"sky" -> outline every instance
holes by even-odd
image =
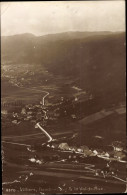
[[[48,34],[58,33],[62,32],[71,31],[125,31],[125,1],[123,0],[119,1],[118,0],[114,1],[49,1],[45,1],[17,2],[1,2],[1,34],[2,36],[18,34],[27,33],[31,33],[38,36]]]

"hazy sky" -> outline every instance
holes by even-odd
[[[125,31],[125,0],[121,1],[63,1],[37,2],[5,2],[1,3],[1,35],[10,35],[22,33],[32,33],[36,35],[41,35],[61,32],[70,31]]]

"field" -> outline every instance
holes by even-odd
[[[10,194],[17,195],[39,195],[52,193],[55,194],[68,194],[75,193],[79,194],[90,193],[123,193],[127,190],[126,173],[126,153],[126,116],[125,99],[126,95],[125,90],[125,32],[90,32],[70,32],[68,33],[63,33],[38,37],[27,34],[10,36],[2,38],[2,83],[1,87],[2,97],[2,179],[3,195]],[[49,142],[48,132],[51,136]]]
[[[68,152],[57,151],[56,149],[44,149],[40,146],[47,141],[47,139],[42,132],[34,127],[34,124],[28,122],[24,122],[17,125],[2,130],[2,138],[3,142],[2,146],[4,151],[4,157],[5,159],[3,167],[3,181],[5,181],[4,190],[9,188],[13,191],[9,192],[13,194],[19,193],[22,194],[27,193],[27,189],[31,190],[29,193],[30,194],[36,193],[41,194],[41,192],[46,193],[51,190],[55,193],[81,193],[79,192],[86,193],[92,192],[94,193],[99,192],[103,193],[114,192],[124,192],[126,188],[125,183],[117,179],[110,177],[104,178],[103,175],[96,176],[96,170],[104,169],[108,161],[108,160],[94,156],[83,158],[78,157],[79,162],[77,163],[73,158],[75,154]],[[81,145],[86,145],[90,148],[96,148],[104,149],[107,145],[112,143],[113,139],[125,142],[125,124],[123,123],[125,115],[116,115],[118,116],[111,115],[102,119],[97,122],[92,122],[88,125],[83,124],[82,119],[81,122],[70,123],[65,120],[51,126],[47,126],[46,129],[55,139],[61,140],[62,138],[71,145],[79,147]],[[124,163],[116,162],[112,159],[111,161],[113,165],[119,167],[118,178],[124,181],[126,177],[125,172],[126,167]],[[121,128],[117,134],[117,131],[111,132],[111,129],[114,129],[114,121],[112,120],[117,120],[117,124],[116,129],[119,125]],[[41,159],[41,164],[29,161],[33,158]],[[77,137],[70,142],[66,141],[76,133],[78,133],[78,137]],[[27,149],[31,146],[33,146],[36,148],[35,152],[31,152]],[[96,138],[97,135],[103,137],[103,144],[101,145],[101,140]],[[72,156],[72,160],[69,160],[70,156]],[[10,183],[17,180],[18,182]],[[24,181],[28,176],[28,180]],[[34,188],[32,187],[34,182]],[[108,128],[109,132],[107,133]],[[103,131],[101,130],[103,127]]]

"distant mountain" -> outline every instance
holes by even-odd
[[[90,90],[93,94],[103,96],[106,102],[108,98],[125,99],[125,73],[126,69],[125,56],[125,32],[118,32],[114,33],[110,32],[67,32],[63,33],[41,36],[38,37],[31,34],[13,35],[15,36],[2,37],[1,42],[2,62],[5,61],[10,60],[16,63],[30,63],[35,64],[35,68],[37,63],[41,64],[47,68],[51,72],[55,75],[60,75],[71,76],[78,79],[78,85],[86,90]]]
[[[78,47],[77,42],[79,42],[79,46],[85,42],[83,41],[86,41],[90,39],[90,37],[112,35],[112,33],[110,32],[64,32],[66,33],[51,34],[37,37],[32,34],[28,33],[15,35],[11,36],[3,36],[1,40],[1,44],[2,58],[4,60],[20,61],[25,62],[36,62],[43,63],[43,61],[47,63],[47,58],[49,59],[49,63],[52,59],[51,58],[53,54],[53,61],[55,57],[54,54],[59,51],[59,52],[63,52],[60,50],[66,51],[64,50],[71,52],[70,49],[73,49],[69,47]],[[78,51],[81,48],[77,48]],[[57,57],[59,58],[58,54]],[[66,58],[66,56],[63,57]],[[16,51],[16,56],[15,54]]]

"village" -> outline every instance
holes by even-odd
[[[20,100],[16,102],[9,103],[7,102],[3,102],[2,105],[1,115],[2,119],[2,127],[6,126],[10,127],[17,126],[26,122],[31,124],[35,129],[38,123],[43,130],[46,137],[48,134],[48,130],[46,134],[44,128],[47,129],[47,126],[57,125],[61,121],[67,120],[69,123],[73,123],[77,121],[80,121],[86,124],[93,121],[97,118],[97,119],[101,119],[106,116],[114,112],[114,111],[119,113],[123,112],[124,108],[124,104],[120,105],[120,109],[115,107],[117,106],[112,104],[112,108],[106,110],[102,107],[105,105],[100,105],[100,107],[96,109],[96,98],[91,94],[85,92],[77,86],[73,86],[72,88],[77,91],[76,95],[72,97],[66,97],[60,96],[58,99],[52,100],[52,98],[47,98],[37,103],[24,103]],[[95,175],[100,175],[100,173],[104,177],[109,174],[113,175],[117,175],[118,169],[112,169],[112,162],[126,163],[126,150],[121,141],[112,141],[109,146],[104,146],[104,148],[98,147],[97,146],[92,147],[85,145],[81,145],[77,144],[78,132],[72,134],[68,139],[68,137],[57,139],[51,139],[49,143],[41,144],[46,146],[46,151],[50,150],[58,152],[58,155],[46,156],[43,153],[43,157],[33,157],[29,159],[30,162],[41,165],[45,162],[45,158],[51,161],[57,160],[63,162],[71,162],[75,164],[84,162],[84,160],[90,162],[93,157],[95,163],[98,158],[103,159],[107,161],[106,167],[104,166],[101,171],[102,172],[95,171]],[[17,79],[11,78],[10,81],[11,84],[20,88],[23,88],[22,82],[18,82]],[[97,139],[101,142],[104,138],[97,136],[94,138]],[[38,146],[33,146],[37,149],[35,153],[38,153]],[[28,147],[27,149],[32,152],[35,151]],[[46,97],[48,93],[47,91],[44,97]],[[24,81],[24,79],[21,80]]]
[[[67,159],[66,160],[77,162],[82,161],[84,158],[89,157],[96,157],[94,156],[111,161],[116,161],[126,163],[126,150],[123,146],[122,142],[118,141],[114,141],[108,146],[104,148],[91,148],[85,145],[77,146],[76,142],[73,140],[76,140],[78,136],[78,132],[72,135],[69,139],[69,141],[67,138],[59,141],[57,140],[53,141],[46,146],[47,148],[51,148],[53,150],[59,150],[63,151],[72,152],[72,154],[68,155]],[[51,125],[58,122],[62,115],[62,119],[64,116],[66,117],[70,117],[71,121],[73,121],[73,122],[77,119],[75,113],[71,114],[68,116],[66,110],[62,109],[62,111],[61,112],[61,107],[65,108],[63,107],[65,106],[60,106],[65,104],[63,96],[59,102],[60,103],[52,107],[53,106],[50,106],[42,105],[42,102],[39,104],[34,105],[30,104],[28,104],[22,107],[17,107],[17,112],[8,113],[7,110],[2,110],[2,115],[6,121],[8,119],[9,120],[9,124],[18,125],[26,121],[33,123],[33,126],[36,126],[36,124],[40,124],[43,128],[46,128],[49,124]],[[41,165],[42,163],[40,159],[32,159],[34,158],[30,159],[31,162],[38,163],[38,161]],[[100,140],[100,142],[102,138],[98,136]],[[6,119],[7,114],[8,115],[7,119]],[[78,156],[81,155],[81,157]],[[70,143],[72,142],[73,144]]]
[[[40,122],[42,122],[45,127],[46,121],[51,120],[49,121],[54,121],[58,120],[58,118],[62,115],[63,117],[63,115],[67,116],[66,109],[65,111],[63,105],[62,107],[63,102],[63,98],[60,99],[62,100],[58,103],[53,105],[54,106],[48,105],[49,106],[42,105],[42,101],[40,104],[30,104],[22,105],[19,101],[19,105],[13,104],[4,104],[2,107],[2,111],[1,109],[2,116],[7,116],[11,119],[12,123],[17,124],[17,125],[21,123],[19,122],[25,121],[29,121],[33,123]],[[71,114],[70,116],[73,120],[74,119],[76,118],[75,114]]]

